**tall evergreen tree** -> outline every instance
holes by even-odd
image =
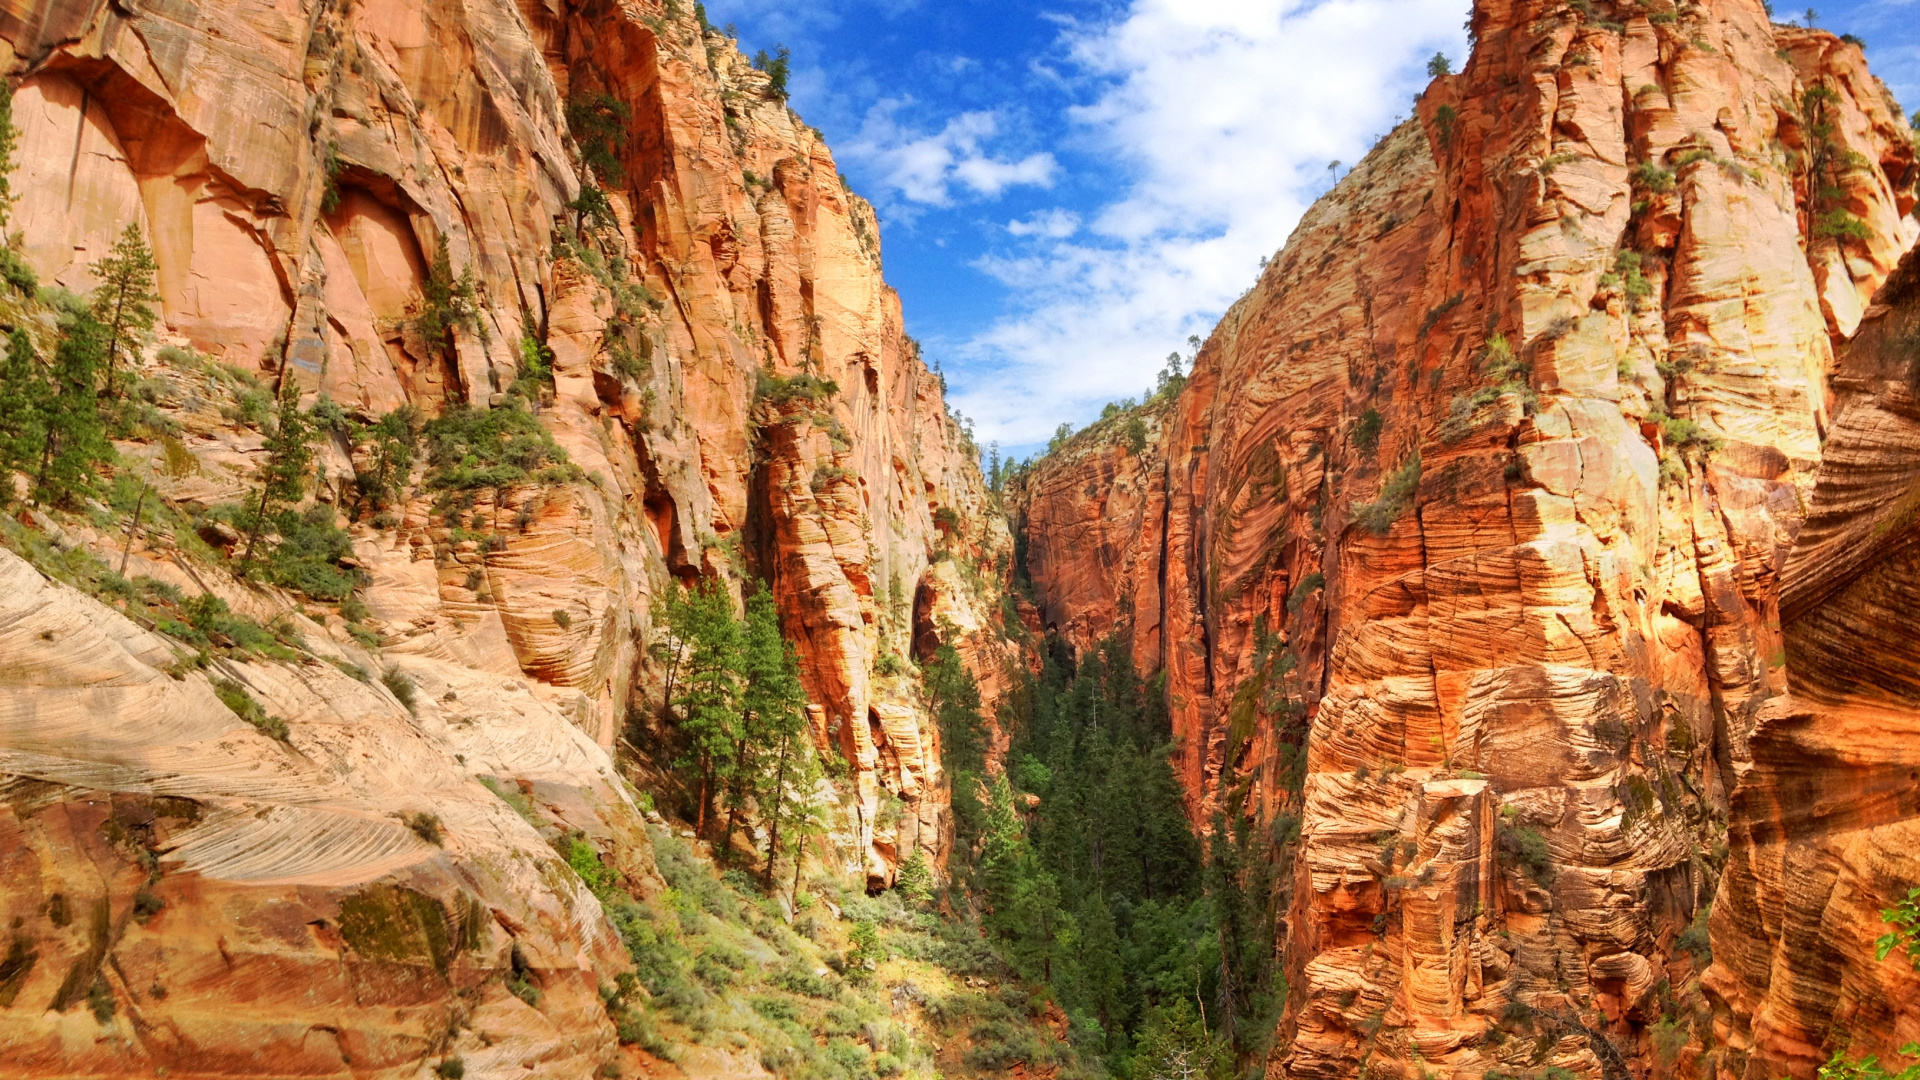
[[[124,352],[130,368],[141,336],[151,331],[158,318],[151,305],[161,299],[153,290],[158,266],[137,223],[129,223],[108,255],[92,264],[91,271],[99,283],[93,293],[94,316],[106,331],[106,377],[103,392],[111,397],[118,394],[116,365]]]
[[[114,451],[107,438],[99,407],[98,387],[107,352],[107,329],[86,310],[71,311],[61,323],[62,335],[52,366],[52,385],[42,413],[43,436],[35,486],[37,500],[69,506],[94,487],[101,465],[114,459]]]
[[[10,336],[6,356],[0,367],[0,506],[5,506],[14,499],[14,474],[28,471],[39,461],[46,436],[45,422],[52,391],[25,330],[15,329]]]
[[[276,403],[275,420],[265,440],[267,459],[260,472],[261,487],[255,511],[248,522],[247,546],[240,565],[243,575],[252,562],[260,536],[272,521],[277,510],[295,505],[304,497],[306,480],[312,464],[312,444],[316,435],[313,419],[299,407],[300,389],[291,378],[282,382]]]
[[[693,770],[697,782],[696,831],[704,836],[718,791],[733,777],[740,724],[739,702],[743,645],[741,628],[734,615],[730,596],[715,583],[696,589],[683,589],[667,603],[667,621],[676,648],[670,675],[673,687],[669,699],[685,746],[678,765]]]
[[[783,827],[792,841],[800,802],[810,798],[821,771],[813,758],[806,713],[806,696],[800,680],[797,655],[780,631],[777,609],[769,590],[762,588],[748,598],[743,653],[743,712],[748,741],[759,748],[750,791],[769,834],[763,881],[770,889],[775,862],[779,854]]]
[[[18,130],[12,119],[13,88],[10,82],[0,79],[0,243],[8,234],[7,228],[10,223],[11,210],[15,200],[10,183],[10,175],[15,165],[14,158],[18,143]]]

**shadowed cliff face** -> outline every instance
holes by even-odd
[[[1750,934],[1745,1005],[1758,1007],[1777,917],[1756,902],[1745,850],[1724,888],[1729,795],[1756,760],[1753,735],[1817,634],[1840,635],[1829,606],[1788,616],[1805,636],[1783,638],[1779,584],[1835,421],[1828,383],[1834,345],[1856,332],[1871,297],[1914,239],[1914,148],[1905,121],[1853,47],[1821,32],[1771,26],[1758,5],[1734,1],[1665,10],[1482,2],[1473,15],[1476,49],[1464,73],[1435,80],[1407,122],[1308,212],[1287,245],[1219,325],[1148,447],[1134,454],[1102,427],[1040,462],[1018,493],[1031,573],[1048,619],[1081,648],[1114,629],[1129,632],[1141,669],[1166,668],[1179,764],[1196,822],[1231,807],[1297,823],[1280,956],[1291,992],[1273,1067],[1296,1077],[1562,1067],[1597,1077],[1710,1063],[1725,1075],[1810,1074],[1812,1058],[1754,1044],[1701,990],[1704,932],[1679,939],[1720,890],[1714,935]],[[1874,936],[1864,924],[1847,932],[1852,953]]]
[[[1834,378],[1835,414],[1804,525],[1782,572],[1780,603],[1790,692],[1764,705],[1751,741],[1752,764],[1733,800],[1731,860],[1712,924],[1716,963],[1707,980],[1726,1005],[1724,1038],[1751,1054],[1748,1076],[1804,1073],[1839,1048],[1836,1032],[1855,1036],[1847,1055],[1891,1057],[1920,1033],[1920,978],[1902,949],[1877,961],[1873,941],[1887,929],[1879,913],[1920,883],[1919,686],[1911,618],[1916,578],[1913,520],[1920,474],[1920,409],[1916,408],[1915,334],[1920,331],[1920,259],[1910,252],[1844,351]]]
[[[826,147],[726,40],[677,3],[346,2],[79,4],[46,1],[0,15],[0,60],[17,83],[16,229],[41,280],[85,292],[91,265],[130,221],[143,227],[158,261],[159,339],[139,362],[188,457],[152,473],[161,498],[183,507],[235,501],[253,482],[262,440],[216,401],[213,360],[268,384],[285,379],[370,420],[405,404],[427,414],[500,405],[535,340],[551,349],[552,385],[537,414],[580,472],[450,495],[425,488],[350,529],[377,652],[329,612],[293,610],[293,597],[213,579],[163,541],[136,544],[127,573],[215,594],[263,622],[285,615],[333,666],[247,663],[223,673],[291,727],[286,744],[253,734],[219,703],[206,674],[180,674],[162,638],[1,554],[5,672],[0,691],[0,879],[16,962],[0,968],[0,1070],[16,1075],[247,1073],[413,1075],[422,1056],[486,1033],[475,1066],[586,1076],[615,1046],[596,988],[628,963],[597,902],[554,856],[555,835],[582,833],[641,895],[658,888],[635,803],[607,756],[622,737],[643,738],[660,695],[653,607],[676,581],[769,579],[799,656],[820,746],[852,763],[856,803],[840,847],[878,885],[917,850],[938,866],[951,835],[936,732],[908,680],[876,674],[884,656],[949,637],[990,690],[1005,658],[990,619],[1010,534],[990,515],[975,458],[883,283],[874,212],[846,188]],[[445,344],[421,338],[417,315],[442,244],[453,276],[471,271],[474,297]],[[344,508],[364,454],[336,440],[321,447],[321,499]],[[80,1007],[98,975],[134,1025],[105,1043]],[[609,198],[604,215],[579,210],[585,152]],[[119,534],[78,529],[62,540],[118,561]],[[481,775],[532,800],[532,825],[478,783]],[[436,813],[447,835],[431,844],[394,814]],[[419,687],[406,707],[377,682],[390,669]],[[149,886],[166,904],[155,919],[132,913]],[[887,792],[905,802],[897,824],[878,825]],[[155,461],[158,444],[127,443],[125,460]],[[508,991],[533,971],[539,1006]],[[612,135],[581,120],[616,116]]]

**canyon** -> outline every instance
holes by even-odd
[[[1224,809],[1284,823],[1281,964],[1291,991],[1269,1076],[1522,1074],[1546,1064],[1582,1075],[1810,1076],[1837,1051],[1893,1059],[1920,1029],[1908,964],[1874,957],[1882,910],[1912,886],[1911,638],[1896,643],[1911,492],[1910,281],[1916,170],[1912,131],[1855,46],[1823,32],[1773,24],[1756,3],[1619,6],[1477,3],[1472,60],[1427,88],[1416,112],[1320,200],[1199,352],[1183,390],[1082,431],[1015,482],[1026,561],[1046,624],[1081,647],[1121,634],[1142,670],[1165,670],[1180,774],[1196,824]]]
[[[1012,1025],[1088,1057],[977,1054],[976,1031],[902,1065],[955,1011],[901,976],[872,990],[849,959],[870,952],[849,930],[967,924],[958,883],[986,845],[957,822],[1003,763],[1037,674],[1107,649],[1165,696],[1172,774],[1193,831],[1214,839],[1251,822],[1270,876],[1275,1029],[1237,1067],[1248,1075],[1810,1079],[1836,1054],[1900,1062],[1920,1036],[1920,967],[1876,953],[1883,911],[1920,882],[1920,662],[1905,613],[1913,607],[1920,478],[1920,223],[1915,133],[1855,42],[1773,21],[1757,1],[1480,0],[1460,74],[1447,74],[1305,217],[1196,354],[1190,372],[998,482],[885,284],[875,211],[787,101],[784,63],[753,62],[696,6],[678,0],[266,0],[243,4],[26,1],[0,12],[0,65],[14,89],[9,258],[40,288],[0,285],[0,326],[51,357],[129,225],[151,246],[155,330],[129,360],[137,420],[117,431],[102,485],[69,506],[34,499],[33,478],[10,476],[0,555],[0,1076],[1081,1075],[1093,1060],[1082,1019],[993,966],[913,971],[957,994],[995,984]],[[719,589],[733,608],[764,587],[804,689],[807,740],[827,777],[807,791],[820,833],[780,867],[790,889],[745,883],[686,796],[682,590]],[[316,440],[304,506],[347,538],[327,572],[352,582],[339,594],[253,567],[257,536],[230,509],[260,500],[283,398],[340,418]],[[959,781],[934,671],[950,655],[978,693],[986,772]],[[378,424],[426,425],[385,497]],[[838,1016],[814,1046],[793,1002],[836,1000]],[[1007,788],[1004,822],[1037,821],[1052,805]],[[475,432],[494,422],[525,466],[508,473]]]

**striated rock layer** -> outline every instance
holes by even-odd
[[[988,506],[974,451],[902,325],[898,298],[883,282],[875,214],[840,179],[828,149],[727,39],[678,2],[342,0],[128,5],[31,2],[0,12],[0,65],[15,83],[19,245],[43,281],[85,292],[89,269],[129,222],[142,226],[157,259],[162,325],[138,372],[182,437],[151,481],[178,507],[232,502],[254,482],[262,441],[215,393],[235,380],[290,381],[369,420],[408,404],[427,414],[500,405],[529,351],[551,350],[553,385],[538,414],[581,475],[477,490],[459,504],[422,488],[350,528],[378,653],[355,642],[340,616],[220,578],[163,539],[137,543],[127,573],[218,596],[264,622],[284,615],[335,665],[234,662],[217,670],[290,726],[287,744],[255,734],[150,630],[0,555],[0,892],[12,921],[0,931],[0,1071],[10,1075],[415,1075],[428,1054],[458,1048],[483,1073],[587,1076],[616,1050],[595,989],[628,963],[597,902],[552,852],[555,835],[581,833],[644,895],[657,886],[637,810],[607,751],[624,747],[660,766],[656,605],[677,582],[769,580],[800,659],[821,746],[854,766],[844,853],[878,885],[917,850],[938,866],[951,839],[935,726],[889,656],[951,640],[990,685],[1003,664],[990,577],[1012,542]],[[439,253],[456,280],[470,271],[474,295],[446,344],[422,339],[416,318]],[[343,441],[322,447],[322,499],[346,509],[357,460]],[[123,537],[87,533],[63,538],[116,560]],[[86,1007],[90,993],[118,1003],[107,1036]],[[576,203],[589,176],[608,193],[604,215]],[[529,799],[532,826],[475,779]],[[383,671],[418,687],[410,704],[380,685]],[[438,845],[406,823],[423,813],[444,825]],[[126,443],[125,460],[157,461],[158,444]],[[530,1006],[507,985],[531,978],[543,991]],[[618,130],[569,126],[597,113]]]
[[[1920,389],[1914,344],[1920,331],[1920,257],[1910,253],[1867,313],[1834,376],[1835,413],[1808,513],[1782,574],[1779,599],[1790,691],[1763,707],[1750,742],[1752,763],[1734,797],[1731,859],[1713,919],[1714,966],[1707,981],[1724,1003],[1719,1034],[1747,1060],[1744,1076],[1806,1075],[1835,1052],[1893,1060],[1901,1047],[1920,1040],[1920,976],[1902,948],[1877,961],[1873,941],[1886,930],[1879,913],[1920,883],[1920,653],[1911,630],[1920,565],[1916,565],[1914,510],[1920,503]]]
[[[1270,1072],[1292,1076],[1455,1075],[1556,1066],[1598,1078],[1708,1064],[1734,1076],[1809,1061],[1776,1052],[1748,1061],[1744,1021],[1715,1023],[1696,979],[1703,934],[1679,939],[1721,888],[1728,804],[1797,646],[1782,638],[1779,584],[1833,422],[1828,385],[1835,343],[1856,332],[1871,296],[1914,240],[1915,151],[1905,120],[1853,46],[1820,32],[1775,26],[1748,0],[1670,7],[1486,0],[1473,11],[1474,54],[1463,73],[1436,79],[1405,123],[1309,211],[1286,246],[1217,328],[1148,447],[1134,453],[1100,428],[1039,463],[1019,494],[1028,567],[1049,620],[1078,645],[1126,630],[1142,670],[1166,669],[1181,774],[1196,823],[1236,806],[1297,823],[1301,840],[1285,849],[1280,967],[1290,994]],[[1719,929],[1740,905],[1739,862],[1714,918]],[[1767,944],[1755,941],[1740,964],[1764,988]]]

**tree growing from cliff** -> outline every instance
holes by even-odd
[[[482,332],[477,281],[470,263],[457,277],[453,272],[447,236],[443,233],[438,239],[435,256],[430,266],[427,278],[422,284],[422,293],[415,305],[414,326],[426,346],[435,356],[444,357],[450,344],[451,333],[457,325],[477,334]]]
[[[15,495],[14,474],[29,470],[38,460],[46,437],[45,420],[53,390],[41,368],[31,342],[24,330],[15,328],[10,336],[4,362],[0,362],[0,507],[10,504]]]
[[[762,586],[747,597],[745,618],[740,627],[739,717],[734,755],[734,779],[729,791],[728,810],[722,847],[729,850],[736,828],[751,801],[756,805],[772,833],[769,846],[767,878],[778,846],[778,822],[782,804],[788,798],[787,784],[805,725],[805,694],[799,679],[798,663],[790,645],[781,634],[778,613],[769,590]]]
[[[62,334],[51,369],[50,389],[41,397],[40,462],[35,484],[35,498],[55,505],[71,505],[94,487],[102,465],[114,459],[114,451],[106,433],[99,402],[100,377],[107,357],[108,330],[86,308],[75,306],[61,321]]]
[[[117,362],[124,352],[130,368],[140,339],[154,327],[158,317],[151,305],[161,298],[153,291],[158,265],[137,223],[129,223],[108,255],[92,264],[90,270],[99,283],[92,295],[94,317],[106,330],[106,370],[103,394],[118,397]]]
[[[785,101],[789,96],[788,85],[790,74],[790,52],[786,46],[777,44],[775,52],[771,57],[764,49],[757,52],[753,59],[752,63],[755,68],[766,73],[769,78],[768,91],[776,100]]]
[[[627,125],[631,118],[631,107],[604,92],[596,92],[576,97],[569,101],[566,110],[568,126],[580,150],[582,163],[604,184],[617,188],[624,184],[624,169],[620,156],[628,141]]]
[[[299,408],[300,389],[295,381],[288,379],[283,382],[277,397],[275,421],[267,433],[264,446],[268,456],[260,471],[260,487],[254,511],[247,521],[246,547],[240,563],[240,574],[246,574],[253,562],[260,537],[279,508],[296,504],[304,497],[306,477],[312,462],[312,443],[316,434],[312,419]]]

